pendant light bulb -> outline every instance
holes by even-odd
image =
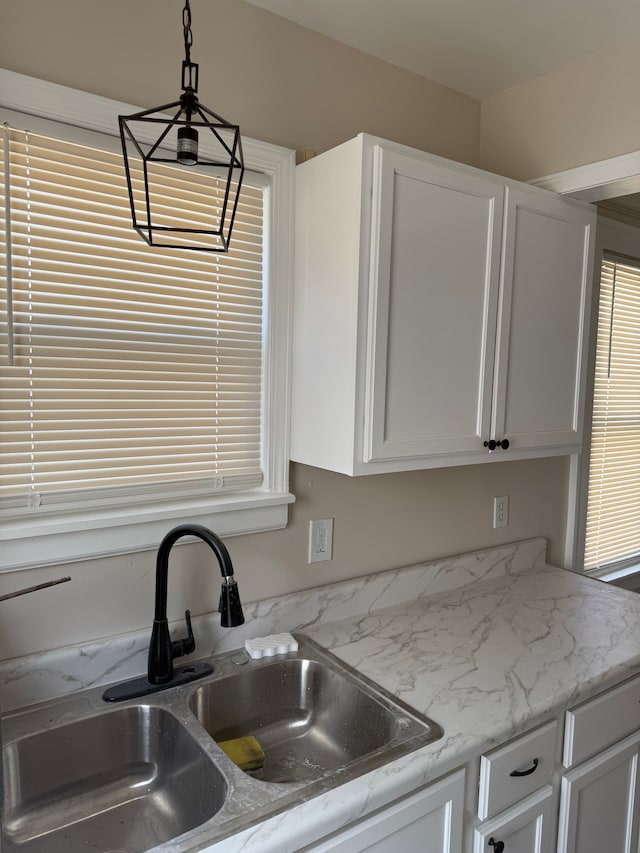
[[[177,159],[180,164],[187,166],[193,166],[198,164],[198,131],[190,125],[178,128],[177,137]]]

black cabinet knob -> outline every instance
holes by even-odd
[[[492,838],[490,838],[487,845],[494,848],[494,853],[503,853],[504,849],[504,842],[500,841],[496,841]]]
[[[502,448],[503,450],[507,450],[510,444],[508,439],[497,440],[491,439],[487,441],[484,441],[483,446],[489,450],[489,452],[493,452],[498,447]]]

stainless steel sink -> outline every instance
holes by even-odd
[[[441,727],[415,713],[302,635],[298,653],[253,662],[243,650],[210,657],[213,673],[201,681],[172,688],[114,706],[102,700],[104,685],[3,716],[5,797],[2,853],[141,853],[159,846],[174,853],[193,853],[350,780],[442,737]],[[241,771],[215,741],[254,734],[267,754],[264,769],[253,774]]]
[[[77,850],[140,852],[182,834],[210,819],[224,804],[227,786],[224,777],[178,720],[169,712],[161,708],[139,705],[116,710],[26,736],[7,744],[5,751],[6,796],[4,822],[5,850],[26,853],[64,853]]]
[[[217,742],[250,735],[257,739],[266,755],[264,768],[250,772],[252,777],[269,781],[285,783],[319,779],[328,772],[339,770],[366,756],[376,753],[399,736],[423,733],[422,725],[404,715],[367,691],[351,678],[317,660],[302,657],[269,662],[239,671],[235,674],[200,686],[192,697],[191,708],[201,723]]]

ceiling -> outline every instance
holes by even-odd
[[[248,0],[253,4],[341,42],[478,99],[502,91],[624,38],[640,33],[640,3],[636,0]]]

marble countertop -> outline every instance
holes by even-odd
[[[357,618],[319,626],[308,632],[321,645],[421,713],[435,720],[445,729],[445,737],[430,747],[449,765],[467,760],[630,676],[640,671],[640,596],[556,567],[542,566],[511,576],[474,583],[454,590],[381,609]]]
[[[158,853],[183,853],[196,850],[218,853],[294,853],[323,836],[461,766],[483,752],[640,671],[640,596],[545,564],[545,540],[530,540],[354,580],[245,607],[247,637],[293,629],[304,633],[412,707],[439,723],[446,733],[442,739],[218,843],[206,842],[206,826],[187,841],[178,839],[155,848]],[[118,672],[115,646],[110,660],[88,654],[95,667],[93,676],[83,669],[83,687],[128,676],[139,649],[144,653],[149,638],[124,638],[128,664]],[[25,696],[34,687],[27,685],[29,663],[8,670],[19,676]],[[65,665],[57,660],[57,675],[72,665],[74,656],[66,649]],[[229,647],[237,647],[245,638],[236,634]]]

